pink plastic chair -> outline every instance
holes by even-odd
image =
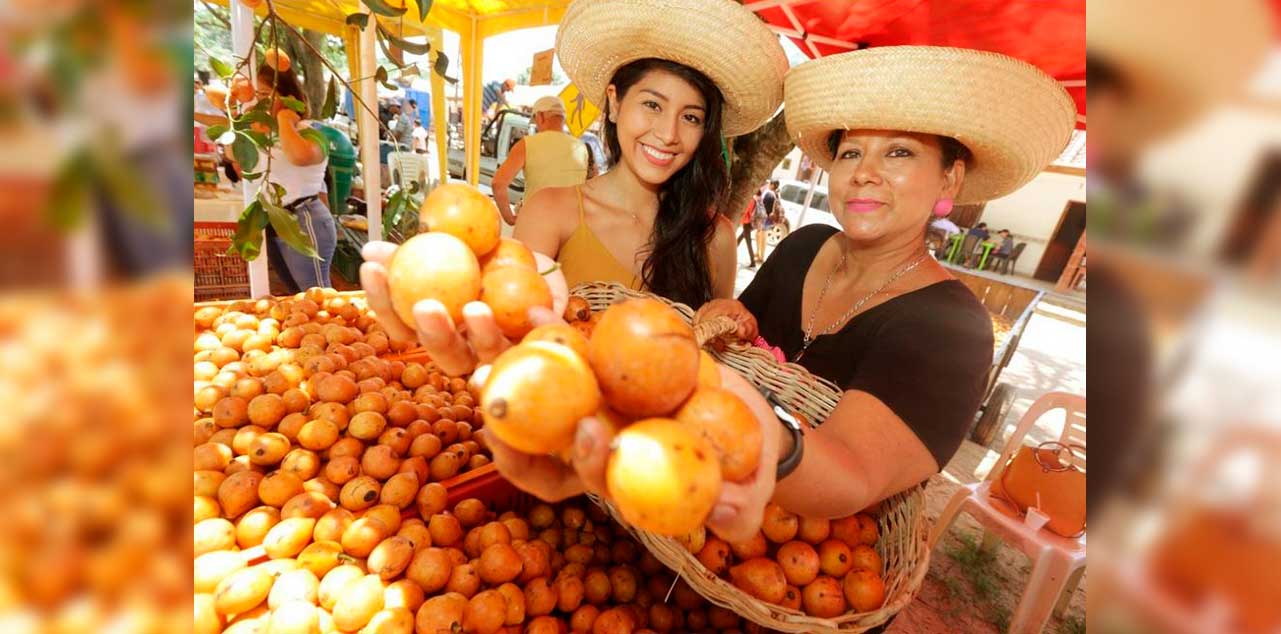
[[[1038,399],[1023,416],[992,470],[982,482],[963,486],[953,496],[931,530],[929,542],[932,549],[961,511],[968,513],[984,526],[983,550],[991,549],[999,538],[1023,551],[1033,561],[1033,569],[1008,630],[1012,634],[1033,634],[1041,631],[1051,613],[1058,615],[1065,610],[1085,569],[1086,561],[1086,537],[1063,538],[1045,529],[1034,530],[1025,523],[1022,517],[1011,517],[991,504],[989,493],[992,483],[997,481],[1009,461],[1022,445],[1025,436],[1034,423],[1050,410],[1066,409],[1064,429],[1059,442],[1086,447],[1086,402],[1084,397],[1060,392],[1050,392]],[[1084,453],[1072,457],[1074,466],[1085,471]]]

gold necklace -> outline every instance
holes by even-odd
[[[803,345],[792,361],[798,362],[818,336],[830,333],[833,327],[842,324],[862,307],[869,300],[883,291],[892,283],[921,264],[928,257],[928,253],[919,257],[911,263],[895,272],[887,281],[875,290],[860,299],[838,319],[817,335],[814,334],[814,322],[821,308],[823,300],[828,289],[835,271],[845,266],[848,254],[843,252],[840,263],[829,272],[820,293],[814,310],[803,333]]]

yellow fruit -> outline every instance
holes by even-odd
[[[263,55],[263,63],[269,67],[281,72],[289,71],[291,65],[291,61],[287,53],[280,49],[272,47],[266,50]]]
[[[701,438],[676,421],[668,419],[646,419],[633,424],[620,432],[614,442],[614,450],[607,465],[606,482],[609,494],[628,523],[638,528],[671,536],[685,535],[702,525],[713,507],[721,489],[722,477],[714,450]]]
[[[567,324],[556,323],[540,326],[533,329],[523,338],[521,342],[544,341],[554,343],[568,347],[586,361],[588,350],[588,341],[579,331]]]
[[[590,367],[567,347],[541,341],[520,344],[505,351],[495,362],[481,394],[481,409],[486,427],[500,440],[518,450],[533,454],[555,453],[571,446],[579,420],[596,412],[600,404],[600,392]]]
[[[423,201],[420,213],[420,224],[426,231],[446,233],[464,242],[477,257],[485,255],[499,245],[501,231],[500,217],[496,204],[487,196],[469,185],[461,183],[448,183],[435,188]]]
[[[387,275],[393,309],[405,324],[414,324],[413,307],[419,300],[434,299],[441,302],[456,325],[462,323],[462,309],[465,304],[478,299],[481,291],[481,277],[479,265],[475,255],[467,244],[452,235],[432,232],[413,236],[397,249],[388,266]]]

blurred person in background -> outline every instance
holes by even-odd
[[[407,108],[403,108],[393,121],[392,130],[397,147],[397,151],[410,152],[414,146],[413,132],[417,123],[418,108],[416,100],[410,99]]]
[[[337,241],[336,227],[326,201],[326,173],[328,161],[325,151],[317,141],[300,136],[299,131],[312,126],[313,122],[306,118],[309,112],[299,113],[283,105],[281,98],[291,97],[307,105],[300,81],[291,69],[278,71],[263,63],[257,72],[257,95],[259,99],[276,99],[271,109],[277,120],[279,132],[276,143],[270,150],[270,171],[265,177],[268,182],[282,186],[286,191],[280,202],[284,208],[295,216],[302,232],[311,242],[320,257],[314,258],[293,249],[269,225],[267,232],[266,250],[271,268],[277,273],[291,293],[314,287],[330,287],[330,268]],[[267,157],[261,157],[258,165],[268,166]]]
[[[486,121],[492,119],[498,111],[508,106],[508,95],[515,87],[515,81],[509,78],[502,82],[494,81],[484,85],[482,96],[482,114]]]
[[[537,133],[521,138],[510,150],[504,162],[495,173],[492,182],[494,199],[505,222],[509,225],[516,225],[516,214],[511,210],[509,188],[517,173],[524,172],[524,196],[527,200],[540,190],[549,187],[568,187],[582,184],[587,179],[590,161],[587,145],[564,131],[566,112],[561,98],[554,96],[545,96],[538,99],[533,106],[533,120]]]

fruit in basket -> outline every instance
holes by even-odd
[[[500,331],[509,338],[516,339],[523,337],[533,328],[529,315],[529,309],[538,306],[550,309],[552,305],[551,289],[541,275],[534,269],[521,266],[499,266],[482,275],[480,300],[489,306]]]
[[[387,277],[393,308],[400,319],[407,324],[414,324],[413,307],[419,301],[432,299],[440,301],[456,325],[462,323],[462,309],[465,304],[478,299],[481,289],[481,274],[476,256],[468,245],[451,234],[432,232],[417,235],[404,242],[395,252],[388,266]]]
[[[462,241],[479,257],[491,252],[500,242],[501,227],[499,214],[496,204],[487,196],[469,185],[461,183],[448,183],[437,187],[424,199],[420,211],[420,226],[427,231],[448,233]]]
[[[517,266],[537,271],[537,264],[532,251],[520,241],[502,236],[495,248],[479,259],[483,275],[496,268],[508,266]]]
[[[721,388],[721,380],[718,366],[714,359],[707,351],[700,349],[699,352],[700,359],[698,369],[698,384],[700,387]]]
[[[860,544],[853,547],[851,551],[851,568],[853,571],[864,570],[870,571],[878,575],[882,572],[882,559],[875,549],[865,544]]]
[[[678,422],[670,419],[647,419],[633,424],[616,435],[606,471],[606,484],[610,496],[627,522],[636,527],[669,536],[685,535],[703,524],[720,492],[722,481],[721,471],[714,450],[700,437]]]
[[[734,393],[714,387],[699,387],[673,415],[676,420],[700,435],[717,451],[720,467],[726,481],[743,481],[754,473],[758,464],[763,441],[760,425],[750,410]],[[788,541],[784,539],[775,542]]]
[[[853,565],[852,552],[848,544],[837,539],[829,539],[819,545],[817,550],[819,555],[821,572],[825,575],[839,578],[847,573]]]
[[[697,552],[696,557],[702,565],[717,576],[723,576],[728,572],[731,556],[731,551],[728,543],[718,537],[713,536],[707,539],[702,549]]]
[[[809,615],[824,618],[833,618],[839,616],[847,611],[847,602],[843,593],[841,582],[829,576],[820,576],[802,589],[802,603],[804,611]]]
[[[799,587],[807,585],[817,577],[820,571],[820,562],[818,552],[806,542],[794,541],[781,545],[775,555],[781,567],[788,584]]]
[[[338,629],[345,631],[355,631],[366,625],[375,614],[383,608],[384,581],[375,574],[368,574],[352,582],[344,587],[332,610],[333,620]]]
[[[651,299],[632,299],[613,305],[603,313],[589,342],[589,361],[600,383],[603,396],[610,406],[624,414],[637,417],[669,415],[693,392],[697,379],[699,360],[698,347],[691,328],[684,322],[676,311],[659,301]]]
[[[816,545],[828,539],[831,534],[831,524],[829,520],[825,518],[812,518],[801,516],[799,520],[797,539],[812,545]]]
[[[767,542],[763,534],[759,532],[757,534],[746,540],[731,543],[730,545],[735,557],[740,560],[745,560],[765,556],[768,548]]]
[[[765,507],[762,522],[762,533],[770,541],[779,545],[790,541],[796,537],[799,527],[799,519],[797,515],[787,511],[776,504],[770,503]]]
[[[744,562],[730,568],[729,573],[731,582],[737,587],[752,596],[763,601],[776,604],[783,600],[787,586],[787,581],[782,568],[776,561],[763,557],[758,557]]]
[[[569,348],[547,342],[535,341],[511,347],[497,358],[482,391],[480,404],[486,427],[501,441],[521,451],[533,454],[555,453],[571,446],[578,421],[596,412],[600,404],[600,390],[589,366]]]
[[[878,573],[868,570],[856,570],[845,576],[842,586],[845,599],[854,610],[860,612],[866,612],[878,609],[883,605],[885,598],[885,589],[884,584]]]
[[[566,307],[563,316],[566,322],[581,322],[588,321],[591,317],[593,313],[587,300],[577,295],[571,295],[568,299]]]

